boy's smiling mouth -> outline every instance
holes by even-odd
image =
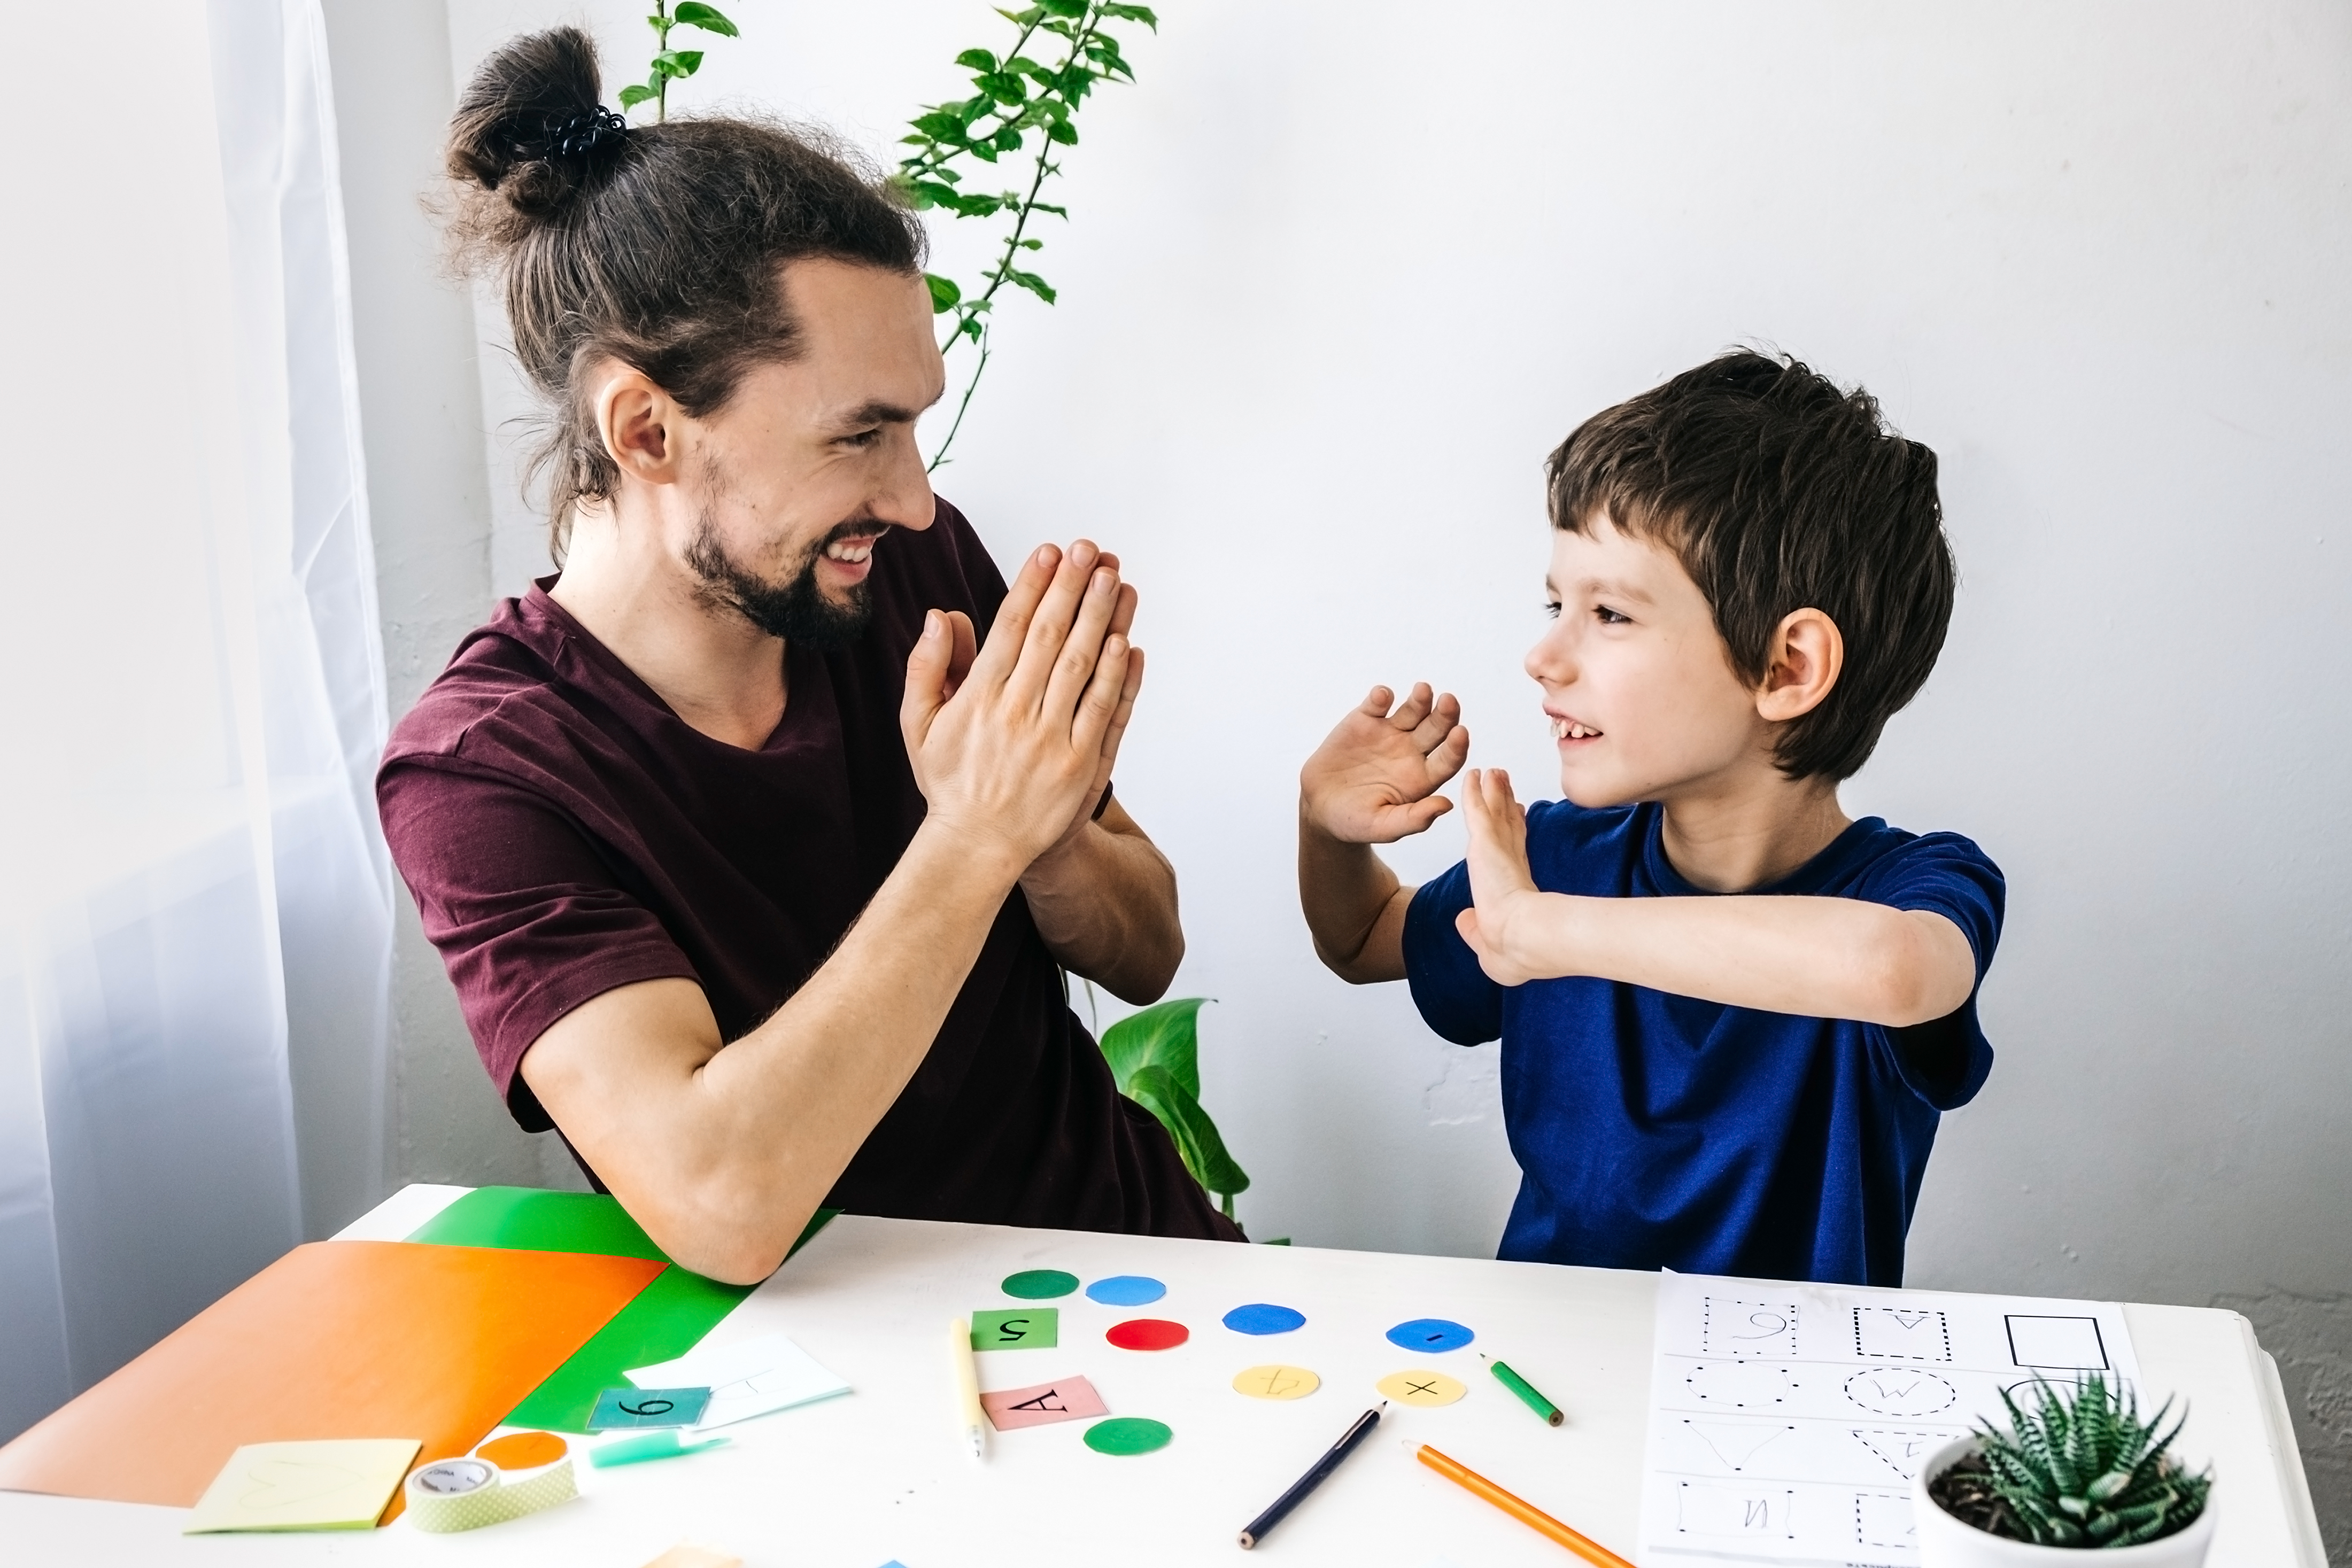
[[[1600,738],[1601,732],[1598,728],[1570,716],[1550,714],[1552,735],[1556,741],[1569,742]]]

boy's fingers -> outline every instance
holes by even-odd
[[[1402,704],[1391,716],[1391,723],[1401,731],[1415,731],[1428,716],[1433,704],[1431,687],[1425,683],[1416,683]]]
[[[1376,685],[1370,692],[1358,711],[1373,717],[1386,719],[1394,702],[1392,691],[1384,685]]]
[[[1470,737],[1466,727],[1456,725],[1428,754],[1425,762],[1433,785],[1443,783],[1459,770],[1466,759]]]
[[[1404,808],[1413,833],[1422,831],[1436,820],[1453,809],[1452,801],[1442,796],[1432,796]]]
[[[1422,720],[1413,727],[1413,738],[1425,751],[1439,744],[1458,724],[1460,714],[1459,702],[1451,693],[1439,695]]]
[[[1483,959],[1485,955],[1481,943],[1477,913],[1475,906],[1461,911],[1455,918],[1457,931],[1476,954]]]

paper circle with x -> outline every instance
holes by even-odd
[[[1255,1366],[1239,1373],[1233,1380],[1232,1385],[1237,1392],[1254,1398],[1287,1401],[1303,1397],[1319,1388],[1319,1376],[1311,1370],[1279,1364]]]
[[[1377,1387],[1381,1394],[1401,1404],[1422,1407],[1442,1406],[1459,1401],[1467,1392],[1465,1384],[1442,1374],[1420,1369],[1412,1369],[1393,1374],[1379,1381]]]

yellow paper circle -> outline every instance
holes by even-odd
[[[1443,1374],[1418,1369],[1395,1373],[1377,1383],[1377,1389],[1391,1399],[1408,1406],[1429,1407],[1446,1406],[1461,1399],[1466,1392],[1465,1385]]]
[[[1294,1400],[1313,1393],[1319,1385],[1319,1376],[1312,1371],[1290,1365],[1276,1364],[1251,1367],[1236,1375],[1232,1385],[1235,1391],[1254,1398],[1278,1400]]]

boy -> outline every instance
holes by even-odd
[[[1560,754],[1562,800],[1521,812],[1501,771],[1467,775],[1468,859],[1419,890],[1405,888],[1368,847],[1421,831],[1451,806],[1433,793],[1467,758],[1457,701],[1418,685],[1395,710],[1384,687],[1342,721],[1301,770],[1300,896],[1320,957],[1355,983],[1405,977],[1430,1027],[1465,1046],[1501,1038],[1507,1131],[1524,1176],[1498,1255],[1514,1260],[1893,1285],[1938,1114],[1972,1098],[1991,1066],[1974,999],[1996,945],[2005,892],[2000,871],[1968,840],[1845,818],[1836,794],[1928,674],[1944,638],[1955,591],[1930,450],[1888,432],[1866,392],[1843,393],[1801,363],[1735,351],[1586,421],[1549,459],[1553,626],[1526,657]]]

